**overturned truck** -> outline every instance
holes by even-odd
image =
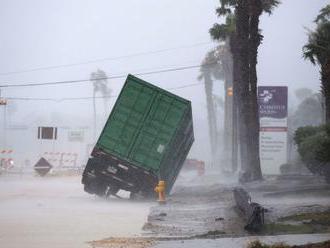
[[[152,196],[159,180],[164,180],[166,184],[166,193],[170,192],[191,147],[194,140],[192,116],[191,102],[129,74],[127,79],[93,150],[83,173],[82,180],[86,192],[102,196],[115,195],[121,189],[131,192],[131,197],[140,194],[146,197]]]

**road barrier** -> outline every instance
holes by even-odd
[[[78,154],[74,152],[49,152],[45,151],[43,156],[46,160],[54,166],[66,168],[70,168],[75,167],[77,166],[77,162]]]
[[[10,169],[14,166],[13,153],[14,151],[10,149],[6,149],[4,150],[0,150],[0,169],[6,171]]]

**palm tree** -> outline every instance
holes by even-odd
[[[219,17],[225,15],[226,19],[224,24],[214,24],[212,28],[209,31],[212,38],[219,41],[224,42],[222,52],[219,56],[221,59],[224,70],[225,78],[225,93],[230,88],[232,89],[233,95],[229,97],[227,93],[225,98],[227,113],[232,112],[231,115],[227,114],[225,120],[225,130],[228,131],[225,135],[232,135],[232,141],[228,143],[229,138],[225,138],[226,148],[231,145],[231,149],[232,171],[235,172],[238,166],[238,120],[239,116],[238,113],[239,109],[238,102],[239,89],[238,84],[238,75],[240,74],[237,63],[238,59],[236,24],[236,19],[231,8],[227,8],[228,6],[221,0],[221,7],[217,8],[216,12]],[[231,116],[232,121],[228,121]]]
[[[93,84],[93,107],[94,119],[93,117],[94,123],[94,140],[96,137],[96,103],[95,99],[97,91],[98,92],[100,92],[103,98],[104,106],[104,110],[106,113],[106,106],[109,95],[110,97],[111,90],[108,86],[108,82],[106,73],[102,70],[98,69],[97,71],[91,73],[90,80]]]
[[[327,5],[325,8],[321,9],[320,13],[315,20],[315,22],[317,25],[315,31],[310,31],[308,43],[303,47],[303,52],[304,58],[310,60],[313,64],[317,64],[320,66],[321,80],[321,87],[322,93],[325,99],[325,120],[327,124],[330,123],[330,5]]]
[[[233,171],[236,171],[238,164],[238,146],[240,149],[241,165],[246,164],[246,158],[248,157],[247,138],[246,139],[247,131],[246,120],[245,116],[247,107],[245,103],[246,95],[242,94],[243,87],[245,83],[242,79],[243,77],[243,69],[247,67],[242,66],[242,51],[245,52],[242,48],[242,40],[240,30],[243,30],[237,25],[238,1],[232,1],[220,0],[220,7],[216,9],[217,16],[226,16],[225,23],[223,24],[214,24],[210,31],[211,36],[213,39],[223,41],[228,44],[233,60],[233,67],[232,69],[233,73],[232,77],[233,97],[232,115],[233,119],[232,161]]]
[[[233,60],[228,41],[222,43],[212,50],[208,52],[202,64],[200,77],[199,75],[198,80],[204,80],[207,99],[208,104],[209,128],[210,141],[212,149],[212,154],[215,154],[219,147],[221,138],[223,141],[223,147],[222,160],[225,162],[230,161],[232,154],[230,154],[233,130],[232,113],[233,104],[232,97],[225,94],[224,105],[219,104],[219,98],[213,94],[213,80],[220,80],[224,82],[224,93],[230,88],[232,88],[233,82]],[[221,107],[224,111],[223,125],[224,131],[221,135],[218,129],[220,123],[217,122],[215,107]],[[234,172],[238,166],[234,166]],[[215,162],[216,157],[213,157],[213,161]]]
[[[230,46],[233,55],[234,73],[233,77],[234,99],[238,110],[234,110],[233,116],[240,115],[239,138],[241,157],[245,161],[241,163],[242,177],[242,181],[252,181],[262,178],[259,155],[259,124],[257,98],[257,78],[256,69],[258,48],[262,40],[262,36],[259,29],[259,17],[264,11],[270,14],[274,7],[278,5],[280,1],[274,0],[220,0],[220,7],[216,10],[219,16],[227,15],[225,24],[215,24],[210,31],[212,37],[216,39],[223,40],[229,38]],[[237,101],[238,97],[240,101]]]
[[[260,32],[259,25],[259,19],[262,13],[265,12],[271,14],[273,10],[279,3],[279,1],[273,0],[248,0],[247,3],[247,9],[249,17],[248,25],[249,27],[247,40],[248,38],[248,64],[249,68],[248,83],[248,88],[245,89],[249,92],[249,106],[247,119],[248,117],[249,130],[247,139],[249,148],[250,159],[249,164],[250,162],[249,168],[250,174],[249,176],[252,180],[261,178],[260,160],[259,155],[259,121],[257,97],[257,72],[256,70],[258,54],[258,49],[262,41],[263,37]]]
[[[232,92],[233,82],[233,57],[230,48],[228,39],[225,42],[217,47],[215,55],[220,64],[223,73],[222,78],[216,78],[219,79],[223,79],[224,83],[224,93],[225,91],[224,99],[224,103],[223,110],[224,108],[223,129],[224,129],[223,136],[223,150],[222,157],[225,164],[231,161],[232,170],[234,173],[237,169],[237,149],[234,148],[237,147],[237,143],[234,147],[234,142],[236,139],[236,129],[234,125],[233,118],[233,96],[228,91]]]
[[[204,80],[205,93],[206,97],[207,107],[207,116],[208,120],[209,132],[211,151],[212,163],[216,162],[215,161],[215,156],[217,148],[218,143],[217,130],[217,126],[215,110],[215,104],[213,96],[213,77],[217,78],[221,77],[219,70],[217,69],[218,65],[217,57],[215,55],[215,50],[210,50],[206,55],[202,63],[200,70],[200,74],[197,80]]]

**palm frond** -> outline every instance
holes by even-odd
[[[228,34],[229,34],[236,31],[236,18],[234,14],[229,14],[228,16],[227,14],[226,20],[227,30]]]
[[[330,21],[329,18],[330,20],[330,4],[320,10],[320,13],[316,18],[314,22],[316,22],[317,23]]]
[[[281,2],[278,0],[262,0],[262,3],[263,11],[269,14],[269,15],[272,14],[272,13],[275,7],[276,8]]]
[[[322,65],[324,63],[330,58],[330,22],[325,22],[327,23],[319,23],[315,31],[309,33],[309,37],[308,42],[303,48],[303,54],[304,58],[309,60],[314,64],[318,63]]]
[[[237,0],[220,0],[220,2],[222,6],[231,7],[235,7],[237,3]]]
[[[227,8],[222,6],[218,8],[217,7],[216,12],[219,17],[222,16],[226,16],[227,14],[231,14],[232,12],[233,11],[229,8]]]
[[[209,30],[210,36],[211,34],[212,39],[217,40],[225,40],[226,38],[229,34],[228,26],[225,24],[217,24],[217,23],[213,25],[213,27]]]
[[[316,64],[316,61],[314,56],[315,54],[313,47],[309,44],[303,47],[303,55],[304,59],[309,60],[312,64]]]

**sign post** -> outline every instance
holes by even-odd
[[[287,130],[288,102],[288,88],[285,86],[259,86],[258,89],[259,116],[260,124],[260,157],[262,172],[265,174],[280,174],[280,167],[282,164],[287,163]]]

